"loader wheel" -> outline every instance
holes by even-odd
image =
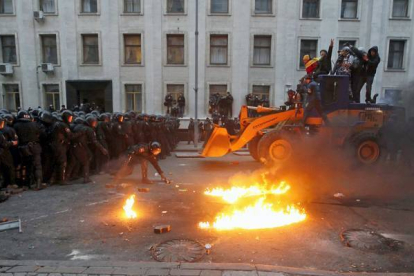
[[[370,165],[374,164],[379,160],[381,151],[380,146],[375,136],[371,135],[367,135],[362,137],[356,142],[356,151],[357,159],[362,163],[366,165]]]
[[[267,165],[282,164],[288,162],[292,158],[293,154],[293,149],[291,139],[289,139],[288,135],[282,135],[282,133],[278,131],[270,132],[263,136],[258,145],[258,149],[260,160],[263,163]]]
[[[258,150],[258,145],[260,141],[263,136],[261,135],[259,135],[255,137],[248,143],[248,149],[252,158],[256,160],[256,161],[260,161]]]

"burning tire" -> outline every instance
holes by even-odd
[[[372,165],[376,163],[379,159],[381,154],[381,148],[378,141],[377,137],[373,134],[364,134],[359,136],[355,139],[355,143],[356,156],[359,162],[366,165]]]
[[[259,157],[261,162],[267,165],[282,164],[286,163],[292,159],[294,150],[291,137],[285,133],[278,131],[274,131],[268,133],[261,138],[258,144],[258,151]]]
[[[256,137],[251,140],[248,144],[248,149],[252,158],[256,160],[256,161],[260,161],[260,159],[258,151],[258,145],[260,141],[263,136],[261,135],[257,135]]]

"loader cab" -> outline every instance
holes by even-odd
[[[341,76],[322,75],[320,78],[320,87],[321,101],[323,108],[324,112],[329,113],[339,110],[347,109],[350,102],[349,97],[349,81],[350,81],[348,76]]]

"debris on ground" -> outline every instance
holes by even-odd
[[[107,184],[106,183],[105,188],[110,189],[114,189],[115,187],[115,185],[113,184]]]
[[[139,187],[138,192],[142,193],[146,193],[150,192],[150,189],[148,188],[140,188]]]
[[[189,190],[185,189],[180,189],[177,191],[182,192],[187,192]]]
[[[210,255],[212,246],[211,244],[206,244],[205,246],[207,256],[208,255]]]
[[[334,194],[334,197],[337,198],[344,198],[345,196],[345,195],[341,193],[338,193]]]
[[[3,231],[14,229],[19,229],[19,233],[22,233],[22,228],[21,221],[20,219],[12,220],[7,219],[9,218],[4,218],[3,218],[1,223],[0,221],[0,232]]]
[[[162,211],[162,214],[167,214],[169,212],[167,211]]]
[[[171,226],[169,225],[162,225],[158,226],[155,226],[154,229],[154,233],[156,234],[160,234],[167,233],[171,231]]]

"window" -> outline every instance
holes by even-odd
[[[97,13],[98,11],[98,5],[97,1],[99,0],[82,0],[81,3],[82,4],[81,11],[83,13]]]
[[[302,14],[302,18],[318,18],[320,17],[319,13],[320,5],[320,1],[318,0],[303,0]]]
[[[125,64],[141,64],[142,60],[141,41],[141,35],[139,34],[127,34],[129,35],[124,35],[124,42],[125,50],[124,48],[125,54],[125,61],[124,59]]]
[[[339,45],[338,49],[341,50],[345,47],[345,44],[349,44],[356,47],[356,45],[357,41],[355,40],[339,40]]]
[[[142,85],[140,84],[127,84],[126,86],[125,84],[126,98],[126,106],[127,110],[135,111],[141,113],[142,113],[143,109],[142,92]]]
[[[1,36],[1,45],[2,57],[2,61],[3,63],[7,63],[16,64],[17,62],[16,43],[15,36],[13,35],[4,35],[6,36]]]
[[[41,35],[42,51],[42,61],[43,63],[47,63],[58,64],[57,43],[56,35]]]
[[[13,0],[0,0],[0,14],[13,14]]]
[[[358,4],[358,0],[342,0],[341,13],[341,18],[344,19],[355,19],[357,18]]]
[[[4,94],[5,103],[4,101],[5,108],[9,110],[9,111],[16,112],[19,106],[20,107],[21,106],[20,101],[19,86],[16,84],[4,84],[3,87],[5,95]]]
[[[258,14],[272,14],[272,1],[274,0],[255,0],[255,13]]]
[[[408,16],[409,0],[393,0],[392,15],[393,18],[407,18]]]
[[[271,63],[271,36],[256,35],[258,36],[254,36],[254,43],[253,64],[255,65],[270,65]]]
[[[48,85],[44,85],[45,99],[45,108],[50,107],[48,106],[53,106],[54,109],[57,110],[60,108],[60,92],[59,85],[55,84],[46,84]]]
[[[185,12],[184,5],[184,0],[167,0],[167,13],[183,13]]]
[[[228,87],[225,83],[224,85],[220,84],[213,84],[209,86],[209,92],[210,98],[213,95],[218,93],[218,94],[222,96],[226,96],[228,91]]]
[[[303,64],[303,58],[305,55],[309,55],[311,59],[316,57],[317,55],[317,47],[318,41],[316,40],[301,40],[300,55],[299,63],[300,67],[299,68],[303,69],[305,68],[305,64]]]
[[[211,13],[218,13],[225,14],[229,13],[229,0],[211,0]]]
[[[82,35],[83,47],[83,63],[86,64],[99,64],[100,61],[99,56],[99,48],[98,35],[94,34],[89,34],[91,35]]]
[[[171,94],[171,95],[173,99],[173,104],[174,106],[177,102],[180,95],[180,94],[184,95],[185,86],[182,84],[168,84],[167,87],[167,94]]]
[[[388,69],[403,69],[404,65],[403,60],[404,62],[404,53],[405,45],[406,41],[402,40],[390,40],[389,50],[388,61],[388,66],[387,64]]]
[[[167,35],[167,64],[184,64],[184,51],[185,53],[184,46],[184,35],[182,34],[178,34],[176,35]]]
[[[56,13],[55,4],[55,0],[40,0],[39,4],[40,8],[40,10],[44,12],[46,14],[52,14]]]
[[[141,13],[141,0],[124,0],[124,13]]]
[[[260,99],[264,96],[268,99],[269,99],[270,91],[270,86],[264,85],[253,85],[253,92],[252,90],[253,95],[258,95]]]
[[[228,63],[228,35],[211,35],[210,38],[210,64],[219,65],[227,65]]]
[[[384,98],[384,102],[391,105],[401,105],[403,104],[402,99],[402,91],[397,89],[385,89]]]

